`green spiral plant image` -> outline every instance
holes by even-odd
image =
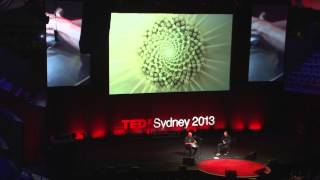
[[[152,84],[158,88],[177,89],[189,83],[192,78],[199,72],[204,60],[204,52],[203,43],[200,37],[200,32],[183,18],[179,17],[175,17],[170,19],[165,18],[155,23],[151,29],[146,31],[145,38],[142,46],[139,50],[139,54],[142,60],[142,70],[146,77]]]
[[[150,93],[171,92],[206,91],[215,91],[228,90],[229,86],[232,25],[232,15],[222,14],[209,15],[205,14],[194,14],[190,15],[186,14],[146,14],[112,13],[109,40],[109,94],[116,94]]]

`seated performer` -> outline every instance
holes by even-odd
[[[224,133],[221,139],[221,143],[218,144],[218,146],[216,156],[220,156],[221,155],[221,151],[222,149],[224,150],[228,150],[230,147],[231,141],[231,137],[226,130],[225,132],[224,130]],[[227,154],[227,153],[228,152],[224,153]]]
[[[196,140],[195,139],[192,134],[192,132],[188,132],[188,134],[185,138],[185,146],[186,148],[189,152],[189,156],[195,155],[199,147]],[[192,152],[193,149],[193,154]]]

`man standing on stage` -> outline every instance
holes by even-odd
[[[218,146],[216,156],[220,156],[221,155],[221,151],[222,149],[227,150],[230,148],[231,141],[231,137],[226,130],[225,132],[224,130],[224,133],[221,139],[221,143],[218,144]]]
[[[188,151],[189,149],[189,156],[194,155],[195,155],[199,147],[196,140],[195,139],[192,134],[192,132],[188,132],[188,134],[185,138],[185,146]],[[192,152],[193,149],[193,154]]]

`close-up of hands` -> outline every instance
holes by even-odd
[[[81,31],[81,19],[70,20],[62,16],[63,14],[63,9],[61,8],[57,8],[54,13],[48,13],[47,11],[46,15],[49,19],[49,21],[46,26],[46,31],[47,35],[52,35],[56,32],[59,39],[62,40],[68,44],[72,47],[78,50],[79,48],[79,43]]]
[[[258,35],[262,37],[266,42],[276,49],[282,52],[284,51],[285,46],[286,20],[273,22],[268,22],[270,21],[265,20],[266,13],[262,11],[258,17],[252,17],[251,34],[252,35]]]

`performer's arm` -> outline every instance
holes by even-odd
[[[231,137],[229,136],[226,140],[226,144],[230,144],[231,142]]]
[[[282,20],[278,21],[272,22],[273,25],[282,29],[286,29],[287,24],[287,20]]]
[[[185,145],[192,145],[198,142],[193,138],[192,137],[192,142],[187,142],[187,138],[185,141]]]
[[[82,19],[74,19],[76,20],[72,20],[71,22],[76,25],[81,26],[82,24]]]
[[[65,42],[75,49],[78,50],[79,50],[79,43],[81,31],[81,22],[79,19],[74,21],[64,18],[60,16],[56,16],[52,14],[47,13],[47,16],[49,16],[49,22],[47,25],[47,33],[50,33],[51,30],[57,31],[58,39]]]
[[[56,18],[57,25],[58,37],[61,41],[62,40],[70,45],[77,50],[79,50],[79,43],[81,31],[81,26],[74,24],[69,20],[62,17],[57,17],[59,18]]]
[[[189,144],[187,138],[187,136],[184,141],[185,146],[186,145]]]
[[[275,25],[269,22],[262,19],[256,18],[257,17],[252,17],[252,21],[251,32],[252,34],[256,34],[260,35],[272,46],[283,53],[285,46],[285,29],[280,28],[280,25],[283,26],[285,25],[284,22]]]

